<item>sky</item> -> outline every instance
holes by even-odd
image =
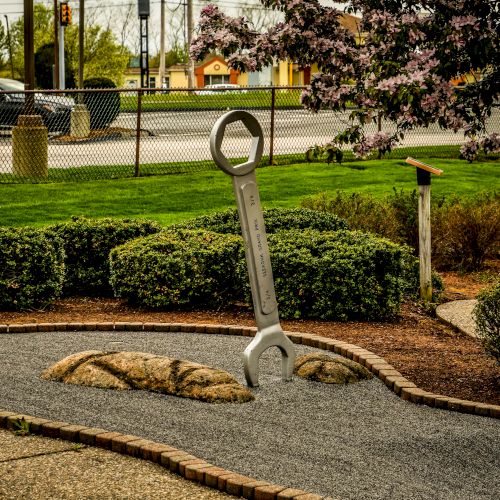
[[[8,15],[13,20],[18,18],[23,12],[23,0],[0,0],[0,16]],[[107,6],[115,5],[120,6],[126,5],[131,3],[136,4],[138,0],[108,0],[104,2],[101,0],[85,0],[85,6],[89,9],[102,8],[103,4]],[[239,5],[248,5],[252,4],[258,7],[259,2],[255,0],[218,0],[218,4],[227,7],[227,11],[230,15]],[[150,0],[150,3],[153,17],[159,14],[160,4],[160,0]],[[199,9],[204,5],[210,3],[209,1],[199,0],[194,0],[195,10]],[[53,6],[53,0],[34,0],[34,3],[42,3],[48,6]],[[180,0],[166,0],[167,5],[172,8],[178,5]],[[325,5],[334,5],[336,2],[324,0],[320,2]],[[76,7],[78,4],[78,0],[69,0],[69,4]]]
[[[95,14],[98,23],[105,27],[112,17],[113,7],[116,7],[116,15],[130,5],[137,6],[137,0],[85,0],[86,20],[91,13]],[[166,38],[166,51],[170,48],[175,40],[183,40],[184,35],[182,11],[182,5],[185,0],[165,0],[167,12],[166,26],[172,35],[170,40]],[[149,31],[150,35],[149,50],[150,55],[156,54],[159,50],[160,16],[160,6],[161,0],[150,0],[151,15],[149,21]],[[7,15],[10,25],[23,15],[24,0],[0,0],[0,21],[5,27]],[[235,16],[241,14],[237,8],[246,7],[256,9],[255,14],[264,7],[258,0],[216,0],[216,2],[226,14]],[[139,49],[139,20],[134,18],[135,31],[131,31],[124,43],[133,53],[137,53]],[[210,3],[210,0],[193,0],[194,22],[198,19],[201,8]],[[73,22],[78,24],[78,12],[79,0],[68,0],[69,5],[73,8]],[[342,10],[343,5],[331,0],[319,0],[323,5],[336,6]],[[36,3],[43,4],[52,9],[55,0],[32,0]],[[172,12],[178,8],[174,18]],[[169,27],[169,19],[173,21]]]

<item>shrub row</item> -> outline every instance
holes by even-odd
[[[162,228],[159,224],[151,221],[136,219],[113,219],[109,218],[93,220],[82,217],[73,217],[70,222],[49,226],[46,230],[47,235],[55,235],[63,241],[65,257],[66,276],[63,291],[65,295],[97,295],[104,296],[113,294],[109,281],[109,254],[112,248],[138,237],[159,232]]]
[[[462,200],[456,197],[433,197],[431,212],[433,262],[437,269],[456,269],[466,271],[480,270],[487,258],[498,258],[500,250],[500,194],[478,194],[474,199]],[[394,190],[392,195],[382,200],[376,199],[369,195],[356,193],[352,194],[338,192],[334,195],[321,194],[303,199],[302,205],[307,208],[337,215],[346,220],[351,229],[369,232],[412,247],[416,256],[418,252],[418,195],[416,191],[406,192]]]
[[[64,279],[64,254],[62,242],[58,237],[48,237],[42,230],[30,228],[0,228],[0,309],[5,310],[24,310],[44,307],[60,295],[62,290]]]
[[[301,229],[314,229],[322,231],[336,231],[342,229],[349,229],[346,221],[333,214],[305,208],[283,209],[274,208],[262,210],[267,234],[275,233],[282,230]],[[173,229],[200,229],[225,234],[241,234],[240,222],[239,221],[237,209],[228,209],[228,210],[216,212],[210,215],[197,217],[181,223],[170,226]]]
[[[179,230],[163,232],[144,238],[133,240],[112,250],[110,257],[111,269],[111,280],[116,296],[125,298],[131,303],[157,309],[163,309],[180,307],[199,308],[216,308],[236,299],[238,290],[235,278],[237,264],[240,258],[242,242],[240,237],[233,235],[224,235],[212,232],[200,231]]]
[[[0,308],[7,310],[24,310],[43,307],[63,295],[77,294],[100,295],[113,294],[109,281],[109,253],[111,249],[131,239],[160,231],[161,227],[154,222],[137,220],[117,220],[113,219],[93,220],[82,218],[75,218],[70,222],[39,229],[31,228],[0,228]]]
[[[324,232],[309,230],[282,231],[269,236],[269,245],[280,313],[283,318],[366,319],[389,317],[398,312],[404,290],[408,288],[405,258],[412,258],[404,247],[370,235],[351,231]],[[158,309],[184,307],[214,307],[244,298],[251,303],[242,239],[238,236],[197,230],[192,231],[176,229],[131,241],[113,250],[111,254],[111,279],[116,295],[136,304]]]
[[[250,298],[242,240],[239,235],[175,228],[160,233],[161,227],[152,221],[74,218],[69,222],[42,229],[19,229],[3,230],[0,257],[3,270],[0,283],[1,305],[4,309],[26,309],[41,306],[64,294],[106,295],[112,293],[110,278],[116,294],[134,303],[154,308],[185,307],[215,307]],[[321,228],[345,228],[345,223],[337,217],[303,209],[282,211],[275,209],[266,212],[266,222],[274,233],[269,236],[271,256],[275,270],[276,286],[283,317],[316,317],[341,319],[389,316],[397,311],[403,291],[415,291],[417,282],[416,261],[407,249],[373,236],[341,230],[324,232],[313,229],[302,230],[308,225]],[[209,216],[208,221],[220,231],[236,231],[237,215],[235,210]],[[184,225],[201,225],[199,218]],[[278,231],[291,226],[299,229]]]
[[[404,283],[404,265],[405,251],[401,246],[365,233],[347,231],[331,232],[320,232],[311,230],[282,232],[269,237],[269,245],[281,315],[285,318],[316,318],[336,320],[361,319],[372,319],[390,317],[398,312],[403,295]]]

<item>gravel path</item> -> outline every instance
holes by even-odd
[[[240,405],[214,405],[141,391],[116,391],[74,386],[40,380],[38,376],[43,369],[70,354],[90,349],[140,351],[192,360],[230,371],[244,383],[240,354],[251,339],[218,335],[134,332],[53,332],[55,333],[0,334],[0,407],[7,410],[133,434],[176,446],[221,467],[260,479],[342,499],[497,499],[500,488],[500,421],[491,419],[429,408],[402,401],[376,379],[342,387],[312,383],[296,378],[293,383],[282,383],[280,377],[281,365],[277,351],[268,351],[261,360],[260,388],[255,390],[256,401]],[[303,346],[296,346],[299,355],[314,350]]]

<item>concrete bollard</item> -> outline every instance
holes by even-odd
[[[71,113],[70,126],[70,135],[73,137],[80,137],[78,138],[88,137],[90,132],[90,113],[87,108],[85,104],[76,104],[73,109]]]
[[[48,177],[48,131],[40,115],[19,115],[17,125],[12,129],[13,157],[13,173],[18,176],[25,177]]]

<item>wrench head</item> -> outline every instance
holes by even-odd
[[[217,166],[227,173],[233,176],[242,176],[247,174],[256,168],[262,156],[264,141],[262,129],[256,118],[251,114],[245,111],[239,110],[235,110],[227,113],[219,118],[212,129],[210,136],[210,147],[212,156]],[[233,166],[224,154],[221,149],[227,124],[233,123],[240,120],[250,134],[251,140],[250,149],[248,155],[248,160],[242,164]]]

